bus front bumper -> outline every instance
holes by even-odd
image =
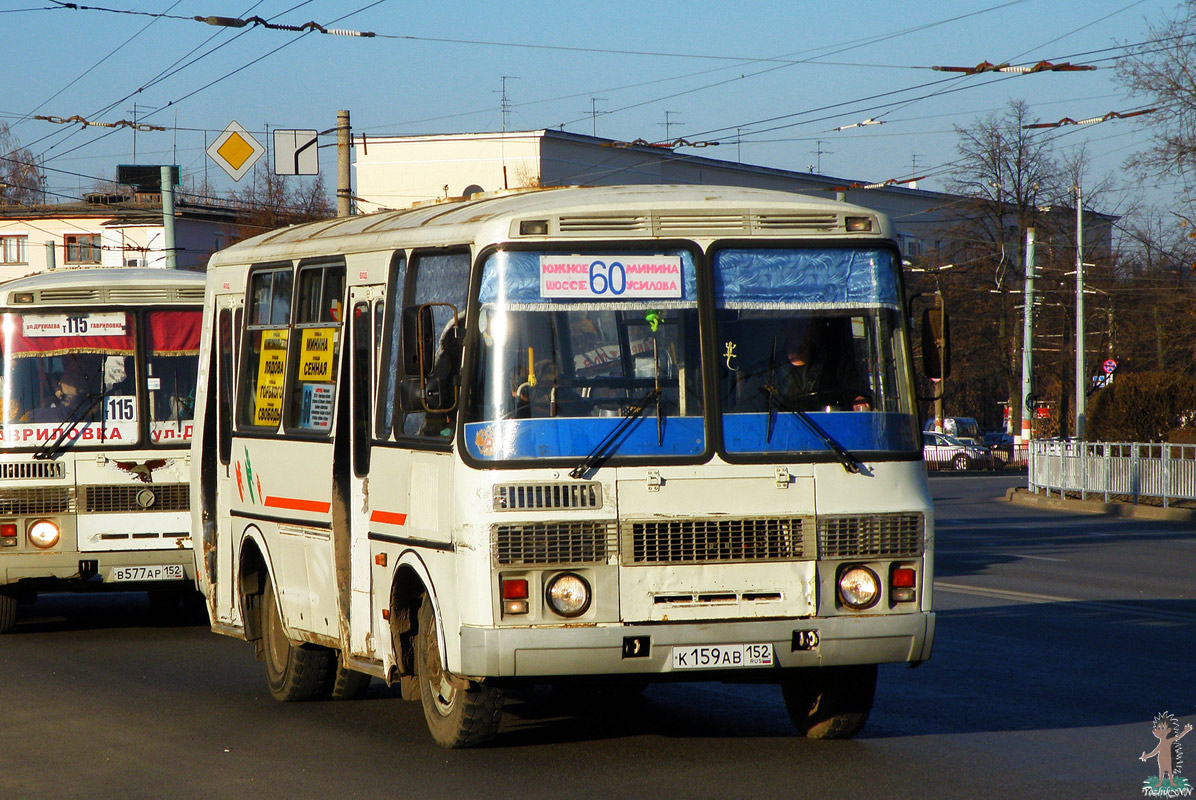
[[[22,584],[31,588],[66,590],[136,590],[158,586],[164,588],[182,583],[194,584],[195,570],[192,550],[184,549],[108,552],[84,552],[73,551],[38,553],[29,552],[6,554],[0,551],[0,585]]]
[[[727,621],[699,623],[482,628],[463,625],[461,632],[461,674],[476,677],[509,677],[591,675],[643,675],[705,672],[707,679],[721,670],[692,670],[675,667],[673,652],[705,645],[750,644],[772,644],[774,667],[791,668],[876,663],[922,662],[930,657],[936,620],[933,612],[922,613],[764,621]]]

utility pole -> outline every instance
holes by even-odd
[[[346,110],[338,110],[337,115],[337,217],[346,217],[351,215],[351,202],[352,196],[350,174],[350,112]]]
[[[1075,369],[1075,438],[1083,439],[1086,411],[1085,358],[1084,291],[1083,235],[1082,228],[1082,197],[1081,188],[1079,184],[1075,185],[1076,202],[1076,312],[1075,345],[1076,358]]]
[[[173,170],[172,166],[160,166],[160,187],[163,218],[165,258],[165,265],[167,269],[177,269],[177,258],[175,244],[175,218]]]
[[[946,334],[946,321],[944,299],[943,294],[936,274],[936,302],[938,310],[939,324],[936,337],[936,346],[939,356],[939,379],[937,383],[938,390],[935,394],[934,404],[935,410],[935,431],[941,434],[944,430],[943,419],[943,396],[945,392],[945,379],[944,371]]]
[[[1030,442],[1032,436],[1032,422],[1034,410],[1030,406],[1030,397],[1033,393],[1033,365],[1032,352],[1035,263],[1035,229],[1031,227],[1026,231],[1025,258],[1024,304],[1022,369],[1022,406],[1020,436],[1015,436],[1015,442],[1020,445]]]

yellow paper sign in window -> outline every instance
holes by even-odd
[[[255,406],[253,424],[257,426],[276,426],[281,422],[285,379],[288,331],[284,329],[262,331],[261,355],[258,370]]]
[[[335,346],[336,329],[332,327],[326,328],[304,328],[302,332],[298,377],[299,381],[334,382],[332,371]]]

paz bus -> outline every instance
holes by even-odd
[[[167,610],[194,588],[194,559],[191,552],[188,467],[204,284],[202,274],[141,268],[89,268],[48,272],[0,283],[0,634],[13,629],[19,606],[45,591],[148,590],[152,606]]]
[[[722,187],[630,186],[506,192],[291,227],[258,236],[217,253],[209,264],[192,464],[192,508],[198,578],[216,632],[253,642],[275,699],[352,698],[376,676],[420,703],[434,740],[446,747],[473,746],[497,734],[503,693],[521,685],[585,679],[612,696],[637,691],[653,680],[777,682],[798,731],[812,737],[847,737],[862,728],[873,702],[879,662],[920,663],[929,657],[935,628],[931,603],[933,519],[921,449],[899,258],[888,219],[863,207],[772,191]]]

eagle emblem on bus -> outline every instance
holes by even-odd
[[[488,457],[494,456],[495,442],[494,430],[492,426],[485,426],[477,431],[475,438],[475,444],[481,456]]]

